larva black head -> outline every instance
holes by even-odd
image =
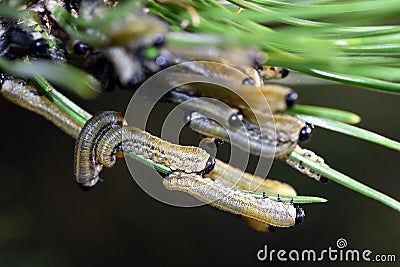
[[[249,77],[247,78],[245,78],[242,82],[243,85],[254,85],[255,83],[253,79]]]
[[[211,172],[214,169],[215,165],[215,158],[214,158],[210,156],[207,161],[206,164],[206,165],[203,171],[202,172],[203,174],[207,174]]]
[[[297,102],[298,98],[298,94],[295,92],[289,92],[291,93],[287,94],[285,98],[287,107],[291,107]]]
[[[280,73],[281,73],[281,78],[284,78],[288,76],[289,72],[289,70],[284,68],[283,68]]]
[[[156,34],[154,38],[154,41],[153,46],[158,47],[160,47],[164,45],[166,40],[165,41],[165,36],[161,34]]]
[[[90,49],[91,48],[87,45],[83,43],[79,42],[78,42],[73,46],[73,50],[76,55],[85,55]]]
[[[40,39],[35,40],[31,43],[31,47],[30,49],[32,54],[39,56],[46,56],[48,53],[49,45],[47,40],[43,38],[38,38]]]
[[[242,125],[242,121],[243,117],[241,114],[233,114],[229,117],[228,121],[229,125],[233,128],[238,128]]]
[[[308,140],[311,137],[313,129],[314,128],[312,124],[306,124],[300,131],[299,136],[299,140],[300,142],[304,142]]]
[[[167,57],[166,57],[162,55],[158,55],[155,60],[156,65],[163,69],[169,67],[171,64]]]
[[[297,207],[296,210],[296,212],[295,225],[299,225],[300,224],[304,221],[305,215],[305,213],[303,209],[299,207]]]

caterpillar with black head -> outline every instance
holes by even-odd
[[[291,88],[276,84],[263,84],[262,78],[254,68],[244,65],[234,67],[215,62],[207,61],[201,62],[187,62],[176,66],[168,76],[167,81],[171,87],[179,86],[175,90],[191,95],[211,97],[222,101],[233,108],[236,108],[245,114],[257,111],[263,114],[270,110],[273,114],[283,111],[292,106],[296,103],[298,96]],[[209,82],[193,83],[193,81],[205,80]]]
[[[163,186],[169,190],[177,190],[188,194],[205,203],[224,211],[254,219],[267,224],[279,227],[289,227],[299,224],[304,220],[305,214],[302,208],[289,204],[274,201],[268,198],[263,199],[257,198],[253,195],[228,187],[217,181],[214,181],[208,178],[204,178],[195,174],[186,174],[182,173],[178,175],[172,174],[163,180]]]
[[[217,138],[231,143],[231,144],[251,153],[257,155],[262,155],[266,157],[276,157],[280,158],[285,156],[295,149],[299,141],[304,142],[311,136],[312,128],[305,122],[289,115],[277,114],[263,122],[261,127],[246,120],[243,121],[243,126],[235,131],[225,127],[197,112],[193,112],[186,119],[191,129],[203,135]]]
[[[122,152],[131,153],[150,159],[155,162],[163,164],[169,167],[172,171],[177,170],[189,173],[196,173],[203,174],[208,173],[214,168],[215,160],[204,150],[198,147],[177,145],[167,142],[140,129],[132,126],[127,126],[123,116],[117,112],[113,111],[104,111],[95,115],[86,122],[76,141],[74,158],[74,175],[79,185],[86,189],[93,187],[100,179],[99,174],[103,167],[110,167],[114,165],[118,155],[122,155]]]
[[[286,164],[287,164],[293,168],[313,179],[322,183],[326,183],[330,181],[325,177],[311,169],[306,166],[304,166],[302,162],[298,162],[294,160],[289,157],[283,157],[282,160],[284,160]],[[298,145],[295,149],[295,150],[300,153],[304,156],[309,158],[312,160],[324,165],[328,166],[325,162],[323,158],[319,156],[312,151],[307,149],[302,148]]]

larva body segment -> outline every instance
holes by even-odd
[[[55,106],[45,97],[40,95],[38,91],[31,86],[26,84],[24,81],[15,79],[8,79],[4,80],[3,84],[0,90],[2,96],[9,101],[26,109],[44,117],[63,131],[74,138],[77,138],[81,128]]]
[[[244,66],[234,67],[214,62],[190,62],[186,64],[178,65],[177,70],[172,73],[168,79],[169,83],[174,87],[180,85],[176,90],[187,94],[204,96],[214,98],[222,101],[234,108],[242,109],[257,110],[263,113],[270,111],[274,114],[278,112],[283,111],[289,106],[293,105],[297,99],[297,95],[293,90],[288,87],[276,84],[264,84],[257,70],[249,66]],[[194,81],[207,79],[209,83],[192,83]]]
[[[183,174],[179,176],[171,175],[167,178],[163,180],[163,185],[169,190],[174,190],[184,192],[203,202],[219,209],[230,213],[247,217],[272,225],[279,227],[289,227],[299,223],[303,220],[304,212],[301,208],[296,208],[292,205],[273,201],[269,199],[259,199],[250,194],[246,193],[227,187],[219,182],[215,182],[208,178],[202,178],[201,176],[193,174]]]
[[[298,162],[288,157],[283,157],[282,160],[287,164],[301,173],[306,175],[311,178],[315,179],[315,180],[323,183],[327,183],[328,179],[327,178],[303,165],[302,162]],[[328,166],[325,162],[323,158],[319,156],[312,151],[307,149],[304,149],[297,145],[296,150],[296,151],[301,153],[302,155],[311,159],[312,160],[325,165]]]
[[[74,156],[74,175],[78,183],[84,186],[92,186],[96,184],[99,179],[99,174],[103,167],[103,165],[99,162],[97,157],[98,153],[97,150],[98,144],[105,134],[113,128],[121,126],[125,124],[125,120],[119,113],[112,111],[105,111],[97,114],[87,121],[82,129],[82,130],[76,141]]]
[[[178,106],[188,111],[195,111],[200,113],[207,117],[212,119],[218,122],[224,126],[230,128],[234,130],[240,127],[242,123],[241,120],[241,115],[237,115],[237,110],[235,110],[220,101],[220,100],[207,97],[199,97],[191,96],[181,92],[175,91],[170,91],[168,95],[168,99],[172,102],[180,105]]]
[[[171,170],[180,170],[189,173],[197,173],[202,172],[207,169],[210,165],[214,165],[214,161],[206,151],[198,147],[188,146],[183,146],[170,143],[150,134],[135,127],[130,126],[122,127],[122,151],[141,155],[154,161],[160,163],[162,163],[171,168]]]
[[[212,120],[207,118],[201,114],[194,112],[191,114],[190,128],[197,132],[206,136],[214,137],[228,142],[244,150],[256,155],[262,155],[266,157],[281,157],[293,151],[297,144],[301,130],[306,127],[306,123],[296,118],[285,115],[277,115],[265,121],[261,124],[261,128],[251,122],[243,121],[244,125],[236,131],[233,131],[228,128],[226,129],[219,124]],[[276,126],[276,133],[274,130]]]
[[[214,170],[205,176],[213,180],[217,180],[226,186],[241,190],[257,192],[263,192],[273,194],[277,194],[289,196],[296,196],[297,194],[294,188],[288,184],[281,182],[277,180],[265,179],[261,177],[255,176],[216,159],[216,162]],[[240,216],[243,222],[247,224],[250,227],[257,231],[265,233],[271,232],[273,228],[268,224],[255,219],[244,216]]]

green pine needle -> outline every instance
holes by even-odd
[[[338,121],[336,121],[331,119],[313,116],[300,114],[295,114],[295,116],[307,122],[311,123],[316,126],[344,134],[363,140],[364,140],[389,148],[400,152],[400,143],[383,136],[361,128]]]
[[[393,209],[400,212],[400,203],[396,200],[384,194],[361,183],[353,179],[346,175],[341,173],[336,170],[325,165],[312,160],[302,155],[301,152],[294,150],[288,157],[298,162],[302,162],[303,165],[309,168],[322,175],[330,180],[340,184],[352,190],[384,204]]]
[[[328,119],[332,119],[338,121],[349,124],[356,124],[360,122],[362,118],[356,114],[346,111],[331,108],[303,105],[297,104],[289,108],[284,112],[291,115],[296,115],[300,114],[307,115],[316,116]]]

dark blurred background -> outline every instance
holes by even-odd
[[[300,195],[313,195],[327,198],[329,203],[302,205],[306,212],[306,219],[301,225],[267,234],[256,232],[236,217],[208,206],[193,208],[179,208],[160,203],[142,191],[130,176],[124,160],[120,160],[114,168],[104,170],[101,177],[106,181],[90,192],[82,192],[75,183],[72,173],[74,140],[41,117],[13,105],[1,98],[0,103],[1,138],[0,173],[0,266],[57,266],[61,267],[80,266],[131,266],[140,262],[165,266],[200,266],[222,264],[234,266],[252,265],[279,266],[285,264],[276,260],[272,263],[257,261],[256,253],[266,245],[271,249],[299,249],[314,249],[318,251],[331,247],[335,249],[337,238],[346,238],[349,249],[370,249],[375,254],[395,254],[399,262],[400,218],[399,213],[379,203],[332,182],[324,185],[314,181],[280,162],[275,162],[268,177],[291,183]],[[390,149],[322,129],[316,128],[310,141],[303,145],[324,157],[329,165],[357,180],[400,200],[400,154]],[[311,85],[307,86],[293,85],[300,96],[300,103],[332,107],[355,112],[363,118],[359,126],[400,141],[399,112],[399,96],[343,86]],[[93,101],[84,101],[70,97],[91,113],[103,110],[116,110],[124,112],[132,92],[117,90],[111,93],[105,93]],[[338,266],[346,263],[325,261],[323,266]],[[360,262],[358,266],[374,265]],[[396,266],[385,262],[385,266]],[[154,123],[159,123],[154,117]]]

